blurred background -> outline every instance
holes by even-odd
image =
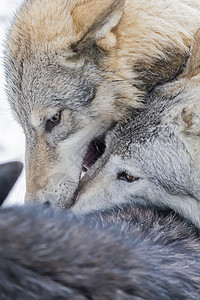
[[[19,7],[23,0],[0,0],[0,163],[9,161],[18,160],[24,162],[24,137],[23,132],[19,125],[15,122],[9,107],[7,100],[5,89],[5,82],[3,66],[4,57],[3,59],[4,43],[6,34],[15,11]],[[19,204],[23,203],[24,199],[25,189],[25,181],[24,170],[14,188],[8,197],[5,204],[8,205],[15,204]]]

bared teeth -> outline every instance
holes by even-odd
[[[80,177],[82,179],[86,173],[88,171],[82,171]]]

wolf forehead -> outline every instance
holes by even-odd
[[[91,68],[95,69],[95,66],[91,66],[91,61],[85,61],[83,67],[71,68],[60,65],[57,62],[59,58],[55,55],[50,58],[48,53],[47,57],[34,56],[27,62],[22,61],[18,68],[13,67],[14,64],[8,56],[7,61],[7,75],[9,100],[10,100],[13,110],[18,114],[26,105],[26,113],[28,109],[32,109],[35,104],[45,107],[52,107],[57,106],[66,107],[70,109],[77,109],[82,106],[85,106],[91,102],[95,97],[98,83],[96,79],[98,76],[92,76],[91,72]],[[19,111],[15,111],[18,107]]]
[[[161,135],[164,136],[164,143],[166,143],[168,139],[171,144],[173,143],[173,136],[176,140],[176,128],[178,124],[177,120],[171,127],[173,120],[172,118],[167,119],[165,115],[172,114],[182,115],[180,113],[184,110],[186,99],[184,99],[180,89],[173,91],[173,83],[168,83],[169,89],[171,84],[172,88],[171,93],[165,93],[165,90],[162,86],[157,88],[146,97],[146,102],[144,107],[134,110],[130,116],[130,117],[116,125],[113,131],[110,132],[107,137],[107,143],[111,152],[124,158],[130,158],[130,156],[136,155],[136,152],[147,149],[152,146],[157,137],[159,137],[158,142],[162,144],[162,139]],[[192,99],[188,99],[192,102]]]
[[[84,1],[66,1],[62,0],[50,1],[44,0],[40,1],[36,0],[32,1],[29,0],[24,2],[20,10],[15,18],[8,34],[6,45],[6,71],[8,87],[9,101],[16,112],[16,101],[23,110],[25,102],[30,107],[35,103],[46,105],[54,105],[53,99],[57,101],[56,105],[65,102],[69,108],[72,102],[75,109],[84,103],[84,106],[95,97],[96,87],[100,83],[102,78],[97,66],[98,65],[96,51],[98,51],[96,47],[91,47],[86,52],[82,51],[80,55],[73,51],[73,46],[80,38],[79,34],[76,32],[73,17],[75,5],[80,4]]]

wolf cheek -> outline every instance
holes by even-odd
[[[92,139],[92,134],[90,132],[93,127],[92,121],[89,126],[85,126],[84,130],[80,130],[78,137],[76,134],[71,136],[66,139],[64,135],[62,139],[62,133],[66,126],[62,129],[63,124],[60,124],[53,129],[51,133],[45,133],[42,139],[38,137],[35,142],[29,143],[27,141],[26,150],[26,172],[27,182],[26,201],[37,201],[42,204],[47,202],[53,206],[66,207],[66,198],[71,198],[77,186],[80,179],[80,172],[84,159],[83,155],[87,150],[87,145],[85,141],[85,134],[90,139],[90,133]],[[63,115],[66,115],[63,110]],[[100,133],[99,129],[97,133]]]

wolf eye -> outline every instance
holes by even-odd
[[[124,171],[117,174],[117,179],[125,181],[131,183],[135,181],[137,181],[141,178],[137,177],[136,177]]]
[[[56,114],[46,121],[45,128],[45,129],[47,132],[51,132],[51,131],[53,128],[54,127],[60,123],[61,119],[61,115],[62,111],[61,111],[57,113]]]

